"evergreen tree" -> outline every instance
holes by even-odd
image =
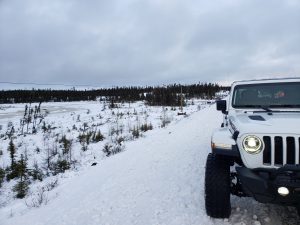
[[[95,134],[95,135],[93,139],[94,142],[99,142],[104,140],[104,136],[102,134],[100,130],[96,133]]]
[[[14,144],[12,138],[11,138],[9,143],[8,150],[10,154],[11,162],[11,168],[13,169],[15,162],[15,157],[16,149]]]
[[[197,97],[206,98],[210,98],[214,96],[217,91],[224,90],[229,90],[231,87],[224,87],[211,83],[197,83],[199,84],[185,85],[174,84],[162,87],[122,87],[106,88],[95,90],[52,90],[6,90],[0,91],[0,103],[31,103],[36,102],[41,103],[41,100],[46,101],[78,101],[83,100],[90,101],[94,101],[100,96],[111,103],[108,105],[112,108],[116,107],[118,102],[122,102],[126,101],[128,102],[146,100],[151,105],[166,105],[173,106],[177,105],[178,99],[178,93],[180,93],[182,88],[184,96],[187,98]],[[34,115],[33,110],[28,107],[27,114],[23,117],[28,120],[32,117],[28,114]],[[40,114],[40,105],[36,109],[36,114],[38,118]]]
[[[1,187],[5,177],[5,170],[0,167],[0,187]]]
[[[38,180],[42,181],[44,176],[43,172],[38,166],[37,162],[34,162],[33,168],[29,173],[29,174],[33,179],[34,180]]]
[[[21,199],[25,197],[28,191],[29,187],[28,181],[24,180],[20,180],[13,188],[13,191],[16,192],[15,198],[16,197]]]
[[[61,139],[60,138],[59,143],[62,143],[63,150],[63,154],[68,154],[71,148],[72,144],[72,140],[70,140],[66,138],[66,135],[63,135]]]
[[[57,161],[52,163],[51,168],[52,171],[54,175],[61,173],[63,173],[67,170],[71,168],[71,164],[67,160],[63,159],[59,156],[58,160]]]
[[[19,179],[18,183],[13,187],[13,191],[16,192],[16,197],[19,198],[24,198],[26,195],[28,191],[29,187],[29,182],[27,172],[27,163],[22,153],[21,155],[21,159],[15,164],[15,168],[14,168],[17,174],[17,176]]]
[[[139,138],[140,134],[139,129],[139,127],[135,126],[134,127],[132,131],[132,134],[134,138]]]

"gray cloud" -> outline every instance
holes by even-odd
[[[190,0],[186,1],[172,0],[119,0],[105,1],[53,0],[49,1],[27,0],[1,0],[0,8],[0,81],[79,84],[104,85],[139,85],[171,83],[177,82],[188,83],[201,81],[229,83],[234,80],[263,77],[300,76],[300,27],[300,3],[296,0],[280,0],[268,1],[250,0],[242,1],[232,0],[202,1]]]

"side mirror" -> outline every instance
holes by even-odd
[[[216,107],[218,111],[222,111],[223,114],[227,114],[226,109],[227,109],[226,100],[218,100],[216,103]]]

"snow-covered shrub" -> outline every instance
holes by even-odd
[[[152,130],[153,128],[152,124],[150,122],[149,124],[145,123],[146,124],[142,124],[140,128],[141,131],[145,132],[149,130]]]
[[[161,127],[164,127],[171,122],[171,120],[168,115],[167,112],[167,108],[163,107],[162,111],[161,120]]]
[[[91,138],[93,134],[93,133],[89,131],[85,133],[85,132],[79,134],[78,139],[78,140],[82,146],[82,150],[85,151],[88,149],[88,145],[90,144],[91,140]]]
[[[117,145],[122,145],[122,144],[125,140],[125,138],[121,136],[119,137],[117,137],[115,141],[115,143],[119,144]]]
[[[62,135],[62,137],[58,142],[62,144],[63,154],[67,154],[71,151],[72,143],[72,139],[68,139],[67,140],[66,135]]]
[[[39,167],[37,163],[38,162],[34,162],[33,169],[30,169],[28,172],[29,176],[31,176],[33,180],[37,180],[42,181],[44,176],[43,172]]]
[[[6,134],[9,139],[11,139],[13,136],[15,132],[15,129],[13,124],[10,120],[10,122],[8,122]]]
[[[72,126],[73,131],[74,130],[77,130],[77,128],[75,124]]]
[[[48,131],[46,130],[48,130],[45,122],[44,120],[41,128],[44,133]]]
[[[53,189],[58,186],[58,179],[56,179],[52,181],[47,183],[44,187],[47,191],[51,191]]]
[[[110,156],[116,154],[124,150],[124,145],[123,147],[122,141],[119,145],[119,143],[109,144],[111,143],[106,143],[102,151],[103,151],[108,158]]]
[[[29,184],[28,180],[21,180],[13,187],[13,191],[17,193],[16,194],[15,197],[17,198],[21,198],[21,199],[25,197],[29,189]]]
[[[68,162],[68,161],[64,159],[58,158],[59,159],[55,162],[51,162],[51,169],[53,173],[53,175],[56,175],[60,173],[64,173],[65,171],[70,169],[70,162]]]
[[[44,187],[40,187],[34,194],[31,194],[30,199],[30,201],[26,200],[25,202],[27,206],[27,207],[31,208],[35,207],[36,208],[40,207],[43,203],[45,206],[48,202],[48,196],[46,191]]]
[[[4,169],[0,167],[0,187],[1,187],[5,177],[5,170]]]
[[[58,180],[56,179],[52,181],[41,187],[39,187],[35,193],[31,193],[31,194],[28,202],[28,198],[25,202],[26,204],[29,208],[35,207],[39,207],[42,205],[46,205],[48,202],[49,201],[48,196],[48,192],[54,189],[58,184]]]
[[[83,132],[85,132],[89,126],[87,122],[84,122],[83,125]]]
[[[139,129],[139,127],[135,126],[134,127],[132,131],[132,134],[133,138],[139,138],[140,134]]]
[[[124,146],[122,145],[122,141],[119,145],[119,143],[114,144],[112,150],[112,155],[116,154],[124,150]]]
[[[109,157],[112,153],[112,145],[108,143],[107,142],[104,146],[103,150],[102,150],[107,157]]]
[[[39,149],[41,148],[37,147],[36,146],[35,151],[38,155],[39,154],[41,150]]]
[[[102,134],[100,130],[96,132],[94,132],[92,139],[92,141],[96,143],[104,140],[104,136]]]

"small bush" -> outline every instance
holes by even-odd
[[[116,154],[124,150],[124,146],[121,144],[115,143],[117,144],[112,145],[107,143],[107,145],[106,143],[103,149],[103,151],[108,158],[110,156]]]
[[[72,126],[73,131],[74,130],[77,130],[77,128],[75,124]]]
[[[53,181],[49,183],[48,183],[42,187],[39,187],[37,191],[33,194],[31,194],[31,200],[29,203],[26,201],[25,200],[26,205],[30,208],[35,207],[39,207],[44,204],[45,205],[47,204],[49,200],[48,199],[48,195],[47,193],[53,189],[58,185],[58,181],[57,179]]]
[[[52,170],[54,175],[56,175],[60,173],[64,173],[66,170],[70,169],[70,164],[67,160],[63,159],[59,159],[55,162],[52,162],[51,165],[51,170]]]
[[[107,143],[107,145],[106,143],[103,149],[103,151],[108,158],[112,153],[112,145],[111,145]]]
[[[104,140],[104,136],[102,134],[100,130],[96,133],[94,133],[92,140],[94,142],[99,142]]]
[[[6,170],[6,180],[9,181],[13,179],[18,177],[17,171],[15,170],[13,170],[9,167],[7,167]]]
[[[134,127],[133,131],[132,129],[132,134],[134,138],[139,138],[140,134],[139,129],[138,127]]]
[[[58,179],[55,179],[55,180],[48,183],[47,183],[44,187],[46,191],[50,191],[54,189],[54,188],[58,186]]]
[[[29,171],[29,176],[30,176],[34,179],[32,180],[37,180],[42,181],[44,176],[43,171],[38,167],[37,163],[34,163],[34,168]]]
[[[125,141],[124,137],[118,137],[116,140],[116,141],[118,145],[123,145],[121,144]]]
[[[0,169],[0,187],[1,187],[5,177],[5,170],[1,168]]]
[[[121,144],[116,144],[115,146],[114,144],[112,151],[113,149],[112,153],[113,155],[121,152],[121,150],[122,152],[124,148],[123,147]]]
[[[38,147],[36,147],[35,151],[36,153],[40,153],[40,148]]]
[[[16,197],[21,199],[25,197],[29,189],[29,182],[26,180],[21,180],[13,187],[13,191],[16,192],[15,198]]]
[[[31,201],[29,204],[26,200],[25,202],[27,206],[27,207],[31,208],[35,207],[36,208],[40,207],[43,203],[44,204],[46,205],[48,202],[48,196],[44,187],[40,187],[34,194],[31,194]]]
[[[63,135],[61,139],[60,138],[59,143],[61,143],[63,148],[63,154],[65,154],[69,153],[69,152],[71,149],[72,144],[72,140],[67,139],[66,136],[67,135]]]
[[[152,124],[150,123],[151,124],[144,123],[146,124],[141,125],[140,130],[144,132],[149,131],[147,130],[152,130],[153,128]]]

